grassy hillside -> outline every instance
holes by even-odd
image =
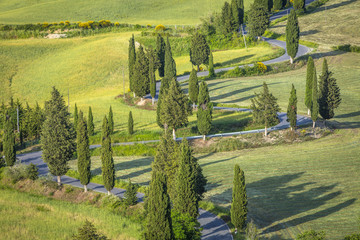
[[[153,25],[160,24],[184,25],[200,23],[200,18],[215,10],[220,10],[225,0],[196,0],[198,1],[184,0],[167,1],[163,0],[122,0],[118,1],[112,0],[108,1],[102,0],[80,0],[76,1],[68,0],[30,0],[26,1],[16,0],[0,0],[0,23],[22,23],[55,22],[63,21],[67,20],[72,22],[104,19],[122,23],[136,23],[145,25],[149,24]],[[251,0],[245,0],[245,7],[248,7]]]
[[[300,33],[301,39],[322,44],[322,47],[329,47],[329,46],[345,44],[360,45],[360,30],[359,28],[360,20],[359,16],[360,2],[355,0],[331,0],[313,12],[299,18]],[[286,22],[281,22],[269,29],[277,33],[285,34],[285,30]]]
[[[68,202],[56,200],[49,198],[26,193],[22,193],[12,190],[0,189],[0,211],[2,216],[0,219],[0,228],[1,234],[0,239],[70,239],[72,235],[77,233],[77,229],[84,224],[85,220],[91,221],[99,231],[112,239],[139,239],[141,231],[140,225],[120,216],[110,212],[110,211],[83,204],[76,204]]]

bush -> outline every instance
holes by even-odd
[[[108,239],[105,235],[98,233],[97,230],[93,224],[87,220],[86,220],[83,226],[78,229],[78,233],[77,235],[73,235],[73,239],[76,240],[104,240]]]
[[[166,29],[166,27],[164,25],[160,24],[156,26],[155,29],[157,31],[165,31]]]
[[[0,156],[0,169],[6,166],[5,161],[3,157],[4,156]]]
[[[345,240],[360,240],[360,233],[356,234],[354,234],[346,236],[344,239]]]
[[[125,200],[124,200],[127,205],[130,206],[136,205],[138,201],[137,198],[137,189],[136,185],[132,184],[130,179],[129,178],[129,182],[126,188],[126,191],[124,195],[125,196]]]
[[[12,183],[15,183],[23,179],[25,179],[27,178],[28,166],[20,164],[14,166],[6,168],[5,172],[4,173],[5,177],[12,181]]]
[[[347,44],[343,45],[341,45],[333,47],[334,50],[339,50],[347,52],[353,52],[360,53],[360,46],[353,45]]]
[[[259,62],[258,61],[257,66],[258,73],[264,73],[268,70],[267,69],[266,65],[261,62]]]
[[[299,240],[324,240],[325,238],[325,232],[321,231],[322,232],[317,232],[313,230],[309,230],[311,231],[307,231],[302,233],[298,235],[296,239]]]
[[[249,240],[258,240],[259,238],[258,233],[259,235],[258,230],[256,226],[253,221],[252,219],[251,222],[247,224],[246,231],[245,230],[246,234],[246,239]]]
[[[38,179],[38,167],[34,164],[32,163],[28,166],[27,171],[27,178],[32,179],[30,180],[34,180]]]

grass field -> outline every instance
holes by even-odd
[[[2,216],[0,219],[0,229],[2,233],[0,239],[71,239],[72,235],[77,233],[77,229],[84,224],[85,220],[91,221],[99,231],[112,239],[140,239],[141,228],[140,224],[135,223],[118,215],[114,214],[107,210],[95,208],[95,207],[83,204],[76,204],[26,193],[22,193],[12,190],[4,189],[0,189],[0,212]]]
[[[68,20],[72,22],[104,19],[122,23],[153,24],[151,25],[162,24],[183,25],[200,23],[200,18],[215,10],[220,11],[225,0],[200,0],[196,1],[186,0],[167,1],[163,0],[137,0],[133,1],[129,0],[112,1],[98,0],[92,0],[88,1],[82,0],[77,1],[65,0],[49,0],[27,1],[15,0],[11,1],[3,0],[0,3],[0,23],[21,23],[56,22]],[[249,7],[251,0],[245,0],[245,8]]]
[[[360,2],[355,0],[331,0],[313,12],[299,18],[300,33],[301,39],[322,44],[322,47],[326,47],[328,48],[335,45],[349,44],[356,45],[360,45],[360,31],[359,27],[360,21],[359,17],[360,11]],[[285,30],[286,22],[281,22],[269,29],[277,33],[284,34]]]

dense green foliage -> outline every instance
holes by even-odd
[[[94,135],[94,129],[95,129],[93,117],[92,110],[93,109],[89,106],[88,118],[87,122],[88,136],[90,136]]]
[[[74,123],[73,123],[75,134],[77,131],[77,130],[79,115],[77,105],[75,102],[74,113],[73,117]]]
[[[77,128],[77,147],[78,165],[78,169],[80,177],[80,181],[82,185],[84,185],[85,192],[87,189],[86,185],[90,182],[91,174],[91,163],[89,145],[89,141],[87,125],[83,115],[82,111],[80,111],[79,116]]]
[[[170,198],[167,192],[167,185],[166,176],[164,173],[153,170],[150,184],[149,193],[146,199],[147,213],[145,235],[145,240],[157,240],[161,239],[166,240],[170,240],[174,239],[174,235],[172,227],[171,213]]]
[[[305,0],[294,0],[293,2],[293,6],[295,10],[305,10]]]
[[[134,91],[136,95],[142,98],[148,93],[150,88],[149,75],[149,60],[144,51],[143,47],[141,46],[140,46],[136,54],[136,60],[134,70],[134,82],[133,84],[134,88],[133,92]]]
[[[271,125],[278,123],[278,119],[277,114],[280,110],[279,106],[277,103],[277,98],[274,97],[269,91],[267,84],[264,81],[263,86],[263,91],[259,94],[255,93],[256,97],[252,99],[251,100],[252,103],[250,108],[253,110],[253,118],[255,122],[265,124],[265,136],[267,133],[267,128]]]
[[[157,57],[159,61],[159,65],[158,72],[160,77],[164,77],[165,59],[165,42],[163,38],[160,34],[157,35],[156,46],[156,51]]]
[[[102,130],[101,159],[102,165],[102,169],[101,167],[104,184],[104,186],[107,190],[109,195],[110,195],[110,191],[113,189],[115,181],[115,174],[114,163],[112,155],[111,139],[110,134],[110,127],[107,119],[105,115],[103,122]]]
[[[211,78],[216,76],[215,73],[214,68],[213,55],[211,51],[210,50],[209,62],[209,66],[208,70],[209,72],[208,77]]]
[[[3,139],[3,149],[5,161],[7,166],[12,166],[15,164],[16,158],[15,140],[15,136],[13,126],[10,119],[6,119],[5,121],[5,125]]]
[[[134,132],[134,123],[133,118],[131,110],[129,113],[128,122],[128,132],[131,136]]]
[[[3,157],[4,156],[0,156],[0,169],[6,166],[6,163]]]
[[[313,78],[312,85],[312,99],[311,114],[311,118],[313,122],[313,129],[315,126],[315,124],[318,118],[319,111],[318,96],[318,91],[317,80],[316,69],[314,68]]]
[[[284,5],[283,6],[284,2],[283,0],[274,0],[273,3],[273,10],[280,10],[282,9]]]
[[[321,231],[322,232],[317,232],[313,230],[309,230],[302,233],[297,236],[296,240],[325,240],[325,232]]]
[[[132,184],[131,180],[129,178],[129,183],[127,184],[126,191],[124,195],[125,199],[125,203],[129,206],[131,206],[136,205],[138,200],[137,197],[137,189],[135,184]]]
[[[69,119],[70,115],[67,110],[64,99],[57,89],[54,86],[51,95],[51,99],[45,102],[45,113],[46,119],[43,125],[41,133],[42,155],[43,160],[47,163],[51,174],[59,177],[67,172],[68,169],[67,162],[72,156],[75,149],[75,141],[74,143],[75,135]]]
[[[298,51],[299,44],[300,32],[298,21],[295,10],[292,9],[289,14],[287,23],[286,28],[286,45],[287,53],[290,57],[290,62],[293,63],[294,58],[295,58]]]
[[[233,188],[232,192],[231,215],[231,221],[238,230],[240,230],[244,227],[247,217],[247,201],[246,186],[244,173],[242,169],[241,170],[238,164],[236,164],[234,168],[234,173]]]
[[[176,211],[173,208],[171,212],[172,225],[175,239],[180,240],[189,240],[187,239],[196,240],[200,240],[201,238],[200,225],[197,220],[198,219],[194,218],[187,214],[181,214]]]
[[[96,228],[95,227],[90,221],[86,220],[83,226],[78,228],[78,233],[77,235],[73,235],[73,240],[86,240],[84,239],[91,240],[107,240],[107,238],[105,235],[98,233]]]
[[[39,175],[38,171],[38,167],[34,164],[32,163],[31,162],[29,166],[28,164],[27,171],[27,177],[32,180],[35,181],[37,178],[38,180],[38,175]],[[1,162],[0,164],[1,166]]]
[[[199,87],[197,73],[195,69],[192,69],[191,74],[190,72],[189,83],[189,98],[192,103],[194,108],[196,103],[197,103],[199,91]]]
[[[108,121],[110,132],[110,134],[113,134],[114,130],[114,118],[112,108],[110,105],[108,117]]]
[[[333,74],[332,72],[328,70],[328,66],[327,61],[325,58],[323,62],[322,74],[320,75],[319,88],[319,97],[318,101],[319,105],[319,112],[323,119],[329,119],[333,118],[335,114],[334,111],[340,104],[341,103],[340,90],[337,84],[336,79],[332,76]]]
[[[247,26],[249,34],[252,38],[258,37],[258,38],[265,33],[265,31],[269,25],[269,19],[266,8],[263,5],[254,3],[251,6],[250,12],[248,16],[248,21]]]
[[[202,81],[199,86],[198,105],[197,120],[197,124],[198,130],[200,134],[204,135],[204,141],[205,139],[205,135],[208,134],[211,129],[212,125],[211,126],[212,118],[213,105],[210,101],[210,99],[208,87],[205,81]]]
[[[196,32],[192,37],[190,51],[190,61],[193,65],[197,66],[199,72],[199,67],[202,63],[203,64],[207,65],[209,63],[209,59],[210,49],[205,36],[198,32]]]
[[[311,56],[309,56],[307,64],[306,82],[305,97],[305,105],[307,106],[308,110],[308,115],[312,105],[312,83],[314,76],[313,77],[315,67],[314,62]]]
[[[130,90],[133,91],[134,91],[134,75],[136,58],[135,43],[134,35],[133,34],[129,41],[129,47],[128,60],[129,78],[129,82]]]
[[[156,64],[159,65],[160,63],[160,61],[158,61],[158,56],[157,56],[155,51],[151,48],[149,49],[148,50],[149,69],[149,81],[150,85],[149,88],[150,94],[152,98],[152,104],[154,104],[154,99],[156,95],[156,77],[155,79]]]
[[[292,83],[292,88],[290,94],[289,102],[287,110],[287,118],[290,123],[290,126],[292,130],[296,127],[297,117],[297,101],[296,90],[293,84]]]
[[[264,8],[267,12],[271,12],[270,11],[272,7],[272,0],[255,0],[254,3],[255,4],[257,4],[264,7]]]

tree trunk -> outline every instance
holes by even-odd
[[[152,97],[152,104],[153,106],[155,102],[155,98],[153,97]]]
[[[57,176],[57,182],[60,187],[61,184],[61,176]]]
[[[173,128],[173,139],[176,140],[176,137],[175,128]]]
[[[261,38],[261,37],[259,35],[257,38],[259,42]]]
[[[316,121],[313,121],[313,128],[314,130],[315,126]]]
[[[168,126],[165,122],[164,127],[165,134],[166,132],[167,134]]]
[[[199,65],[197,65],[197,66],[197,70],[199,73],[200,69]]]
[[[203,135],[203,140],[206,141],[206,135]]]
[[[195,109],[195,102],[193,102],[193,109]]]
[[[267,126],[265,126],[265,134],[263,135],[267,136],[268,132],[267,131]]]
[[[133,92],[133,96],[135,99],[136,95],[135,92]]]
[[[84,192],[85,192],[89,191],[87,189],[87,185],[84,185]]]
[[[326,120],[325,118],[323,122],[324,126],[325,128],[326,126]]]
[[[311,113],[309,108],[308,111],[308,116],[310,116],[310,112]]]
[[[293,64],[293,59],[290,55],[290,63]]]
[[[142,98],[141,96],[141,102],[145,101],[144,100],[143,96]]]
[[[291,131],[293,131],[293,127],[290,127]]]
[[[108,193],[106,194],[111,195],[111,192],[109,191],[106,192]]]

